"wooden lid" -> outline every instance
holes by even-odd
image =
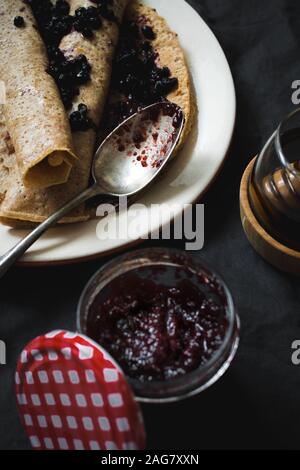
[[[248,189],[249,179],[251,176],[255,161],[254,158],[245,170],[241,183],[240,194],[240,207],[242,224],[246,235],[250,243],[257,252],[268,262],[279,269],[294,275],[300,275],[300,252],[289,248],[279,242],[266,232],[256,218],[251,208],[248,196]]]

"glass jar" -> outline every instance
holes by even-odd
[[[249,183],[248,193],[252,210],[263,228],[275,239],[290,248],[300,251],[300,107],[284,119],[276,131],[267,142],[257,159]]]
[[[234,306],[232,297],[223,280],[212,270],[201,263],[196,257],[180,251],[161,248],[151,248],[133,252],[117,258],[100,269],[92,278],[84,290],[79,303],[77,315],[77,327],[80,333],[88,335],[88,323],[91,306],[96,297],[103,294],[103,299],[110,295],[109,289],[112,282],[120,276],[126,276],[133,273],[138,276],[146,278],[150,277],[156,281],[168,285],[175,285],[180,270],[180,274],[193,282],[198,279],[200,274],[214,280],[223,296],[228,327],[222,345],[207,363],[181,377],[157,382],[145,382],[127,377],[139,402],[162,403],[177,401],[200,393],[215,383],[226,371],[230,365],[236,353],[239,342],[240,321]],[[196,281],[197,289],[206,289],[206,287]]]

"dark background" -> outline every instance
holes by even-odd
[[[224,277],[232,292],[242,320],[242,332],[241,345],[235,362],[225,377],[215,386],[197,397],[176,405],[143,407],[147,427],[149,449],[300,449],[300,369],[291,364],[291,343],[300,337],[300,280],[281,273],[268,265],[254,253],[245,238],[240,224],[238,195],[241,176],[248,161],[257,153],[283,116],[293,108],[291,100],[291,83],[300,78],[300,2],[291,0],[190,0],[215,33],[227,55],[235,81],[238,105],[236,131],[228,158],[222,173],[205,198],[206,210],[206,241],[204,250],[198,256],[212,264]],[[0,283],[0,338],[7,342],[8,366],[0,366],[0,449],[21,449],[30,448],[18,420],[13,389],[13,376],[18,354],[28,341],[40,334],[59,328],[74,330],[76,307],[81,290],[104,260],[78,266],[29,270],[18,268],[12,270]],[[183,243],[163,243],[159,244],[183,247]]]

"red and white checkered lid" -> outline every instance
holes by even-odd
[[[90,339],[80,334],[63,331],[54,331],[32,341],[23,351],[19,359],[15,378],[17,401],[20,417],[33,448],[37,450],[140,450],[145,449],[145,432],[142,415],[139,407],[122,371],[108,353]]]

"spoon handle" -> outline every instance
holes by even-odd
[[[39,225],[30,233],[25,237],[10,250],[7,253],[0,257],[0,279],[8,270],[36,241],[50,228],[54,225],[67,214],[78,206],[94,196],[99,195],[100,191],[98,185],[93,185],[66,204],[60,209]]]

